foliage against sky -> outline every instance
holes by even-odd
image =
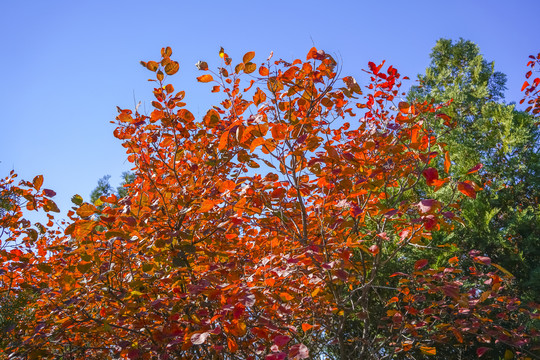
[[[42,188],[43,176],[16,186],[9,177],[2,184],[2,196],[17,195],[10,211],[1,219],[5,234],[0,286],[12,298],[24,289],[37,295],[34,317],[19,323],[7,351],[17,358],[150,358],[303,359],[320,356],[338,359],[385,359],[437,355],[438,347],[472,348],[479,358],[502,343],[505,354],[525,359],[534,356],[536,304],[524,304],[511,292],[512,274],[477,250],[463,258],[452,257],[441,267],[422,257],[391,275],[386,268],[401,257],[411,257],[408,248],[431,249],[433,231],[451,232],[460,220],[462,197],[476,198],[481,187],[471,179],[481,166],[475,166],[463,174],[451,172],[451,157],[432,126],[437,123],[452,130],[457,124],[445,112],[449,103],[399,102],[403,78],[394,66],[369,62],[366,70],[371,83],[362,89],[352,76],[337,77],[338,64],[331,55],[312,47],[304,61],[264,60],[256,65],[254,52],[248,52],[236,63],[220,48],[221,66],[214,70],[201,60],[199,82],[208,83],[222,100],[198,119],[186,107],[184,91],[177,91],[167,80],[179,70],[169,47],[161,49],[161,60],[141,63],[155,75],[153,110],[149,115],[119,108],[115,132],[136,172],[125,197],[103,196],[98,207],[76,196],[64,231],[57,231],[50,215],[46,226],[25,221],[20,206],[58,213],[51,190]],[[419,190],[424,184],[432,189],[450,192],[450,196],[438,200]],[[436,170],[437,159],[442,159],[443,170]]]
[[[64,215],[69,208],[71,196],[76,193],[87,196],[103,174],[112,174],[111,183],[120,184],[120,174],[129,168],[122,149],[112,136],[113,126],[107,123],[115,116],[116,106],[127,108],[142,100],[141,111],[150,111],[150,85],[139,79],[146,77],[137,60],[147,58],[165,46],[172,46],[179,59],[182,76],[175,80],[175,86],[192,89],[188,96],[197,116],[212,103],[206,90],[195,82],[195,62],[209,57],[223,45],[232,56],[240,57],[247,47],[262,56],[276,50],[284,58],[300,58],[312,46],[323,49],[342,62],[344,73],[355,76],[361,85],[367,81],[360,69],[369,61],[387,60],[412,78],[427,67],[431,49],[439,38],[469,39],[476,43],[487,58],[495,61],[496,70],[508,74],[506,101],[519,101],[524,69],[523,57],[536,53],[537,35],[529,27],[536,23],[540,5],[537,1],[468,1],[436,2],[427,0],[408,2],[393,0],[383,2],[345,1],[335,4],[302,1],[240,2],[205,1],[163,1],[154,6],[145,1],[134,0],[77,2],[64,0],[40,1],[6,1],[0,14],[1,46],[0,70],[2,79],[0,90],[2,137],[0,144],[0,173],[5,175],[13,168],[25,178],[44,173],[47,187],[66,190],[59,192],[57,202]]]

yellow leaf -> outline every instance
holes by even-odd
[[[511,273],[507,270],[501,266],[497,264],[492,263],[491,265],[495,267],[501,271],[506,275],[512,278],[514,277],[512,273]]]

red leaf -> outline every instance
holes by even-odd
[[[478,349],[477,347],[476,353],[478,357],[481,357],[488,351],[492,349],[485,347],[479,347]]]
[[[428,260],[426,259],[422,259],[417,261],[416,260],[414,267],[415,270],[418,270],[424,267],[428,264]]]
[[[473,186],[471,184],[464,182],[459,182],[458,185],[458,190],[467,196],[472,198],[475,199],[476,199],[476,193]]]
[[[480,163],[476,165],[472,168],[468,170],[467,174],[471,174],[476,172],[482,168],[484,164]]]
[[[421,213],[426,213],[432,210],[433,207],[437,207],[438,205],[438,201],[433,199],[428,199],[420,201],[418,204],[417,204]]]
[[[56,194],[56,192],[52,190],[48,189],[44,189],[43,191],[44,191],[45,196],[50,197],[54,197]]]
[[[376,64],[372,62],[368,62],[368,66],[369,66],[371,71],[375,74],[379,73],[378,72]]]
[[[422,174],[426,179],[427,184],[430,186],[435,186],[439,183],[439,179],[438,172],[435,168],[428,168],[424,170]]]
[[[296,360],[299,359],[305,359],[309,358],[309,349],[303,344],[295,344],[290,348],[289,353],[289,358]]]
[[[285,335],[278,335],[274,337],[274,343],[280,348],[284,346],[289,342],[291,338],[289,336]]]
[[[525,81],[522,86],[521,91],[522,91],[528,87],[529,85],[530,84],[526,81]]]
[[[477,256],[476,258],[475,256],[473,260],[476,262],[481,263],[485,265],[490,265],[491,263],[491,259],[489,257],[483,256]]]
[[[373,254],[375,255],[379,253],[379,249],[378,245],[371,245],[373,246],[369,247],[369,251]]]

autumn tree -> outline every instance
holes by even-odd
[[[49,189],[42,189],[43,176],[36,176],[32,182],[23,181],[15,185],[16,174],[12,171],[8,177],[0,180],[0,319],[0,358],[5,358],[11,354],[13,348],[20,346],[25,340],[24,336],[27,325],[35,320],[34,316],[40,291],[44,286],[42,280],[43,271],[51,268],[44,262],[47,247],[54,244],[53,237],[59,234],[59,230],[53,228],[53,217],[50,212],[58,212],[57,206],[51,199],[56,193]],[[44,210],[46,214],[47,224],[33,223],[24,217],[24,211],[35,211],[39,209]],[[32,245],[37,245],[39,249],[35,252]]]
[[[442,267],[420,256],[398,272],[389,275],[387,267],[411,253],[408,248],[427,249],[435,231],[451,232],[460,220],[460,199],[475,196],[479,188],[472,185],[475,168],[468,174],[451,175],[445,144],[439,143],[434,126],[454,127],[444,104],[436,105],[426,101],[402,101],[401,76],[394,67],[368,63],[369,83],[363,90],[351,75],[339,79],[338,63],[328,53],[312,48],[304,61],[267,60],[257,65],[250,51],[237,63],[221,48],[221,66],[213,72],[203,60],[196,65],[203,73],[197,80],[209,84],[222,99],[199,120],[186,108],[185,91],[176,91],[168,78],[180,69],[169,48],[163,48],[159,61],[141,62],[155,77],[153,109],[149,114],[120,109],[114,134],[123,143],[135,176],[123,198],[112,194],[100,197],[100,207],[74,196],[70,222],[62,233],[52,232],[24,237],[29,247],[25,253],[2,253],[3,266],[15,266],[23,257],[32,271],[3,273],[0,284],[5,290],[9,279],[18,281],[9,291],[32,286],[40,296],[34,319],[17,331],[25,341],[10,348],[12,358],[245,359],[305,359],[309,358],[364,359],[412,358],[436,355],[439,345],[469,346],[473,337],[482,339],[475,352],[481,357],[499,341],[513,349],[516,357],[534,356],[530,340],[538,333],[520,326],[520,318],[537,316],[536,309],[524,306],[509,292],[507,271],[474,250],[461,260],[453,256]],[[48,197],[41,197],[39,180],[24,184],[31,208],[51,209]],[[446,198],[428,197],[422,186],[447,192]],[[442,157],[443,170],[436,169]]]

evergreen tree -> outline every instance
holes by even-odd
[[[111,177],[110,175],[106,175],[99,179],[96,188],[93,189],[90,196],[91,203],[97,203],[101,196],[108,196],[114,193],[114,194],[120,198],[125,196],[127,192],[125,185],[129,184],[134,181],[135,177],[133,173],[127,171],[122,173],[122,182],[115,190],[112,186],[109,181]]]
[[[531,115],[515,110],[515,104],[504,104],[505,75],[494,70],[494,63],[486,61],[474,43],[461,39],[454,43],[450,40],[440,39],[431,53],[431,63],[424,74],[418,77],[420,85],[411,89],[408,97],[441,103],[452,101],[447,113],[456,124],[448,133],[436,127],[442,142],[447,143],[447,149],[452,155],[452,174],[466,174],[467,170],[480,163],[484,166],[478,173],[477,179],[483,188],[476,199],[464,203],[461,215],[466,225],[441,241],[456,244],[459,250],[477,249],[492,257],[494,261],[512,273],[515,277],[517,290],[524,299],[540,301],[540,211],[538,203],[540,188],[539,128]]]

